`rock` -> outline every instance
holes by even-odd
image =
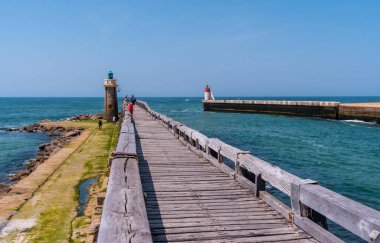
[[[37,162],[37,160],[36,159],[32,159],[27,162],[27,166],[28,170],[30,170],[36,166]]]
[[[19,172],[18,170],[14,176],[13,175],[11,179],[12,181],[19,180],[25,177],[30,174],[30,171],[28,170],[20,170]]]
[[[89,228],[89,231],[92,233],[94,233],[98,231],[99,229],[100,223],[96,222],[92,224],[91,224]]]
[[[34,132],[35,131],[35,127],[32,125],[28,126],[27,126],[23,128],[24,131],[29,132]]]
[[[41,123],[51,123],[52,121],[48,119],[44,119],[46,120],[41,121]]]
[[[70,119],[71,120],[79,121],[82,120],[92,120],[103,119],[103,115],[101,114],[82,114],[78,115]]]
[[[75,137],[81,134],[85,129],[83,128],[70,127],[56,126],[45,123],[52,123],[48,120],[45,120],[40,123],[29,125],[17,130],[21,131],[30,132],[43,132],[48,133],[49,136],[59,136],[56,138],[52,139],[49,143],[41,144],[38,152],[35,159],[32,159],[26,162],[25,164],[28,170],[23,170],[17,171],[15,175],[11,177],[12,181],[20,180],[28,175],[33,171],[53,154],[57,152],[71,141]],[[87,119],[92,118],[94,119],[102,115],[93,115],[79,115],[78,118],[81,119]]]
[[[10,186],[9,185],[0,183],[0,194],[6,193],[10,191]]]
[[[49,131],[48,136],[60,136],[62,132],[61,130],[55,130],[50,132]]]
[[[44,143],[46,144],[43,144],[39,146],[39,150],[42,150],[43,151],[47,149],[47,147],[51,144],[48,143]]]
[[[20,128],[6,128],[5,131],[11,132],[12,131],[20,131]]]
[[[63,134],[63,137],[74,137],[80,134],[80,131],[78,130],[73,130],[75,131],[70,131]]]

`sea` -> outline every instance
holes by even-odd
[[[173,118],[203,133],[209,137],[214,137],[243,150],[248,150],[254,155],[278,166],[302,178],[316,180],[323,186],[370,207],[380,211],[380,126],[375,123],[352,120],[341,121],[312,118],[291,117],[279,115],[214,112],[203,112],[201,97],[155,97],[138,98],[149,103],[152,108]],[[98,96],[93,98],[0,98],[0,183],[10,183],[9,176],[21,169],[25,168],[24,163],[35,156],[40,144],[48,142],[51,138],[42,133],[9,132],[6,128],[15,128],[38,122],[45,119],[54,120],[64,120],[79,114],[90,113],[101,113],[103,109],[103,98]],[[295,100],[333,101],[344,102],[380,102],[380,97],[218,97],[223,99]],[[360,240],[329,221],[330,229],[348,242],[357,242]],[[289,203],[285,196],[269,187],[284,203]]]

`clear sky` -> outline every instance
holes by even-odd
[[[122,94],[133,93],[137,96],[202,96],[205,84],[211,84],[215,96],[283,96],[380,95],[380,1],[348,1],[329,0],[325,1],[249,0],[245,1],[199,0],[104,1],[90,0],[14,0],[0,2],[0,96],[103,96],[102,82],[111,68],[121,86]]]

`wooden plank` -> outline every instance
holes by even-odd
[[[198,141],[199,145],[203,147],[206,147],[208,144],[208,140],[209,138],[201,133],[197,131],[196,131],[191,134],[191,138],[195,141]]]
[[[201,203],[183,204],[155,204],[147,205],[147,210],[150,211],[158,211],[163,212],[167,210],[169,211],[173,211],[178,210],[178,211],[189,210],[196,210],[200,209],[208,211],[217,210],[226,210],[224,209],[232,210],[239,209],[252,210],[256,210],[257,206],[259,208],[265,208],[265,205],[259,205],[251,202],[241,201],[240,202],[236,202],[230,203],[222,202],[210,204]]]
[[[216,238],[222,239],[237,238],[244,238],[248,237],[254,239],[260,236],[268,236],[294,234],[300,232],[297,229],[289,227],[282,227],[284,228],[268,229],[256,229],[246,230],[224,231],[220,231],[198,232],[191,233],[173,234],[169,234],[153,235],[153,240],[157,242],[164,241],[186,241],[207,240],[212,240]]]
[[[184,243],[193,242],[191,243],[198,242],[216,243],[227,242],[232,242],[247,243],[268,242],[291,242],[295,240],[304,239],[310,239],[310,236],[307,235],[302,233],[296,233],[292,234],[277,235],[259,236],[255,237],[239,238],[227,238],[229,237],[224,238],[218,237],[220,238],[195,241],[180,241]],[[312,240],[311,240],[310,242],[316,242]]]
[[[246,169],[256,175],[261,174],[263,179],[264,180],[290,197],[291,191],[290,187],[291,183],[300,182],[301,180],[300,178],[289,173],[276,166],[249,154],[243,154],[239,156],[239,162],[241,167]]]
[[[306,205],[317,211],[333,221],[359,236],[363,239],[368,241],[372,240],[369,235],[374,231],[380,232],[380,212],[377,211],[361,204],[316,184],[309,184],[300,186],[300,200]],[[380,236],[377,240],[380,241]]]
[[[268,193],[269,192],[262,191],[259,196],[261,200],[262,199],[265,202],[272,208],[279,213],[285,218],[289,219],[289,214],[293,211],[283,203]]]
[[[301,217],[295,214],[294,219],[294,223],[300,227],[316,239],[321,242],[328,243],[343,243],[344,241],[340,239],[330,232],[326,230],[307,218]]]
[[[239,216],[235,217],[231,216],[226,217],[220,216],[222,217],[214,216],[216,217],[197,218],[167,219],[168,218],[162,219],[164,218],[158,219],[150,219],[149,222],[150,224],[165,223],[177,223],[179,224],[184,223],[191,222],[195,224],[201,222],[209,221],[211,220],[215,220],[219,222],[222,221],[236,221],[247,222],[247,223],[254,220],[256,221],[262,220],[283,219],[283,217],[278,215],[256,215],[254,216]]]
[[[256,220],[258,219],[250,220],[244,220],[246,221],[236,220],[238,221],[232,220],[207,222],[196,222],[198,223],[190,222],[172,223],[164,222],[149,222],[150,224],[151,229],[159,229],[180,228],[184,228],[198,226],[198,227],[217,226],[241,225],[259,224],[263,224],[280,223],[286,224],[286,220],[280,218],[278,219],[268,219]]]
[[[168,132],[169,125],[176,126],[180,124],[166,116],[153,111],[149,111],[156,119],[161,120],[161,124],[147,118],[146,114],[136,109],[135,124],[140,138],[137,150],[140,161],[140,176],[147,201],[146,208],[149,219],[149,224],[156,240],[161,241],[200,241],[241,240],[266,236],[270,240],[275,240],[271,236],[278,236],[277,239],[296,240],[311,238],[289,224],[279,213],[270,208],[260,200],[256,199],[251,191],[242,188],[239,183],[234,180],[235,171],[204,152],[198,150],[198,154],[192,153],[201,147],[209,147],[232,161],[236,161],[239,155],[244,152],[216,139],[211,139],[195,130],[183,125],[177,127],[180,131],[196,143],[192,146],[182,138],[178,140],[172,135],[173,131]],[[255,184],[250,182],[248,189]],[[244,177],[239,180],[245,181]]]
[[[224,199],[232,199],[236,197],[246,197],[250,194],[241,194],[227,195],[223,194],[211,195],[210,196],[203,194],[204,195],[200,194],[180,195],[160,195],[150,194],[146,196],[148,200],[170,201],[177,200],[177,201],[184,200],[205,200]]]
[[[245,225],[227,225],[221,225],[199,226],[193,226],[182,228],[162,228],[152,229],[152,235],[159,234],[171,234],[194,233],[206,232],[221,231],[229,231],[248,230],[263,229],[280,228],[285,226],[282,222],[275,222],[274,223],[270,223],[264,224],[256,223]],[[289,228],[292,225],[288,225]]]
[[[128,231],[130,235],[129,239],[132,242],[152,242],[151,234],[146,210],[142,186],[139,175],[138,167],[138,163],[137,159],[131,158],[127,160],[126,167],[127,188],[126,191],[126,211],[128,219]]]
[[[172,211],[179,210],[196,210],[200,209],[205,210],[223,210],[227,209],[229,210],[236,209],[255,210],[258,208],[266,208],[266,205],[262,205],[248,201],[239,201],[237,202],[215,202],[211,204],[212,203],[203,203],[199,202],[190,204],[175,204],[177,205],[169,204],[157,204],[147,205],[147,210],[150,211],[157,211],[157,210],[162,212],[166,210]]]
[[[149,196],[193,196],[195,195],[200,196],[204,196],[223,195],[227,194],[230,195],[252,195],[252,193],[248,192],[249,191],[242,189],[228,190],[224,190],[218,189],[220,190],[212,190],[202,191],[198,190],[194,191],[186,191],[166,192],[156,192],[158,191],[151,192],[147,192],[145,189],[145,193]]]
[[[103,209],[100,228],[99,231],[98,242],[117,242],[126,241],[128,237],[128,221],[126,216],[125,207],[125,190],[127,185],[125,180],[124,165],[125,159],[114,159],[111,166],[110,175],[105,199]]]
[[[200,202],[205,204],[208,203],[215,203],[226,202],[224,203],[231,202],[241,202],[245,201],[255,203],[254,201],[253,201],[249,198],[216,198],[212,199],[204,198],[197,198],[195,202],[194,198],[193,200],[186,201],[182,200],[157,200],[148,200],[147,202],[147,206],[152,205],[163,205],[186,204],[193,204],[196,202]]]
[[[228,214],[252,213],[267,212],[271,212],[269,213],[276,212],[274,210],[262,207],[255,208],[251,208],[248,211],[246,206],[244,207],[238,208],[234,208],[231,211],[231,207],[225,208],[221,208],[213,209],[203,208],[199,207],[195,209],[188,209],[188,208],[180,210],[172,210],[168,209],[166,210],[158,208],[153,209],[149,210],[149,216],[154,215],[178,215],[180,216],[185,215],[183,216],[192,215],[206,215],[221,214],[219,215]]]
[[[187,212],[183,212],[183,214],[182,215],[178,214],[168,214],[150,213],[148,219],[163,219],[161,220],[169,219],[173,219],[194,218],[209,218],[218,219],[218,217],[231,217],[231,219],[237,217],[254,216],[274,215],[278,216],[278,213],[274,211],[255,211],[239,212],[235,212],[234,210],[231,212],[221,212],[215,213],[200,211],[192,213]]]
[[[139,173],[138,162],[136,158],[131,158],[126,156],[126,158],[119,158],[113,159],[110,170],[110,175],[108,184],[97,242],[152,242],[151,234],[146,210],[141,181]],[[133,124],[129,116],[124,116],[124,122],[122,123],[121,132],[119,136],[116,152],[123,153],[136,156],[136,144]]]

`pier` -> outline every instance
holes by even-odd
[[[319,185],[316,181],[300,178],[252,155],[249,151],[243,151],[214,138],[210,138],[193,129],[151,109],[147,103],[139,101],[132,118],[123,102],[122,121],[117,147],[111,160],[110,174],[98,236],[98,242],[283,242],[344,242],[327,230],[326,222],[327,218],[368,242],[380,242],[380,212],[358,203]],[[291,200],[291,208],[266,191],[268,185],[279,190]],[[233,167],[227,166],[228,161]]]
[[[310,117],[339,120],[361,120],[371,122],[376,122],[380,124],[380,103],[347,103],[333,102],[311,101],[284,101],[262,100],[203,100],[204,111],[244,112],[249,113],[256,113],[271,114],[295,116]]]

